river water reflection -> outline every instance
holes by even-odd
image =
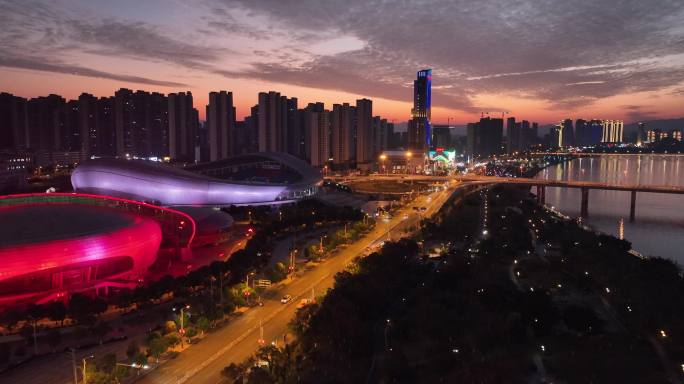
[[[622,232],[625,239],[632,243],[633,248],[645,255],[660,256],[672,259],[684,267],[684,195],[645,193],[638,193],[636,203],[636,218],[635,222],[629,222],[630,192],[614,191],[589,190],[589,216],[585,222],[603,232],[619,236]],[[661,185],[684,186],[684,156],[662,155],[604,155],[606,156],[581,158],[547,168],[538,174],[537,178],[557,180],[592,181],[626,185]],[[580,189],[560,188],[546,188],[546,204],[554,207],[569,216],[576,217],[580,216],[581,193]]]

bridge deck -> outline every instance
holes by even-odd
[[[565,181],[523,178],[482,177],[464,177],[460,179],[466,181],[489,181],[493,183],[536,186],[559,187],[569,188],[629,191],[656,193],[684,194],[684,187],[678,186],[656,185],[651,186],[643,185],[626,185],[612,184],[597,182],[575,181]]]
[[[491,176],[467,176],[457,177],[422,175],[373,175],[369,177],[363,177],[363,180],[386,180],[405,181],[427,181],[442,182],[450,180],[472,181],[518,185],[542,186],[568,188],[609,190],[675,194],[684,194],[684,186],[652,185],[627,185],[613,184],[598,182],[574,181],[546,180],[542,179],[524,178],[497,177]],[[328,177],[328,179],[340,182],[352,182],[361,179],[357,176],[350,177]]]

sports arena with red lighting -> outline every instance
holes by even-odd
[[[160,267],[175,262],[199,265],[204,261],[193,258],[191,247],[215,246],[231,237],[232,217],[216,208],[235,204],[275,204],[293,201],[315,194],[322,179],[319,171],[293,156],[280,153],[257,153],[185,168],[181,168],[149,161],[126,159],[91,159],[80,164],[72,174],[71,181],[76,193],[50,193],[0,196],[0,308],[17,304],[40,303],[67,297],[75,292],[106,293],[113,289],[133,288],[170,270]]]
[[[193,240],[196,230],[195,222],[187,213],[130,200],[104,196],[64,193],[35,194],[0,196],[0,286],[0,307],[30,302],[40,303],[62,298],[74,292],[87,291],[105,292],[113,288],[132,288],[141,283],[147,270],[156,260],[160,247],[187,248]]]

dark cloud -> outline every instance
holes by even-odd
[[[222,52],[218,50],[211,51],[204,48],[168,38],[151,27],[141,23],[129,23],[94,19],[87,22],[75,19],[63,9],[55,8],[56,4],[29,0],[25,2],[0,1],[0,66],[22,69],[57,73],[74,74],[88,77],[101,78],[159,86],[188,86],[179,82],[157,80],[144,77],[119,74],[107,71],[103,71],[69,63],[68,57],[75,52],[86,52],[109,56],[123,56],[143,60],[164,61],[190,67],[207,67],[206,62],[216,61]]]
[[[124,82],[169,87],[187,87],[187,84],[180,83],[176,82],[156,80],[143,77],[124,75],[100,71],[76,65],[66,64],[52,61],[47,58],[39,58],[35,57],[27,58],[19,58],[13,57],[0,53],[0,67],[4,67],[47,72],[68,74],[72,75],[115,80]]]
[[[418,69],[433,68],[434,105],[472,112],[506,106],[475,106],[476,96],[499,94],[544,101],[559,112],[578,110],[605,97],[673,88],[682,90],[684,75],[684,3],[680,0],[600,0],[457,0],[400,2],[385,0],[322,1],[318,0],[207,0],[194,4],[185,25],[165,26],[159,15],[107,14],[107,7],[85,7],[45,2],[0,0],[0,52],[6,52],[2,59],[17,66],[69,74],[73,68],[91,77],[120,76],[67,65],[71,53],[87,53],[136,59],[140,61],[168,63],[203,74],[213,74],[340,91],[409,102],[411,98],[411,80]],[[350,44],[344,52],[320,53],[337,44],[334,38],[356,38],[363,44]],[[205,46],[198,36],[210,36],[215,45]],[[158,0],[160,7],[175,7],[179,5]],[[227,58],[233,64],[242,69],[225,68]],[[41,63],[37,58],[56,58]]]
[[[393,100],[408,101],[412,100],[412,84],[403,85],[401,78],[397,78],[392,81],[387,78],[387,72],[398,66],[405,66],[406,73],[412,73],[416,67],[409,63],[401,64],[388,57],[383,61],[376,60],[369,58],[374,53],[362,50],[331,56],[322,56],[299,66],[283,64],[252,63],[253,69],[241,71],[218,70],[214,72],[230,78],[241,78],[258,79],[269,82],[293,84],[298,86],[337,90],[372,97],[378,97]],[[474,111],[469,99],[449,89],[435,89],[433,93],[439,96],[437,106]],[[364,65],[368,61],[376,61],[376,66],[369,66]]]
[[[196,44],[192,44],[179,40],[170,38],[159,32],[155,28],[140,22],[129,23],[110,20],[105,20],[100,22],[88,23],[81,21],[75,20],[70,22],[73,32],[72,38],[83,43],[92,44],[96,47],[95,51],[102,54],[121,55],[140,60],[156,60],[178,64],[190,68],[207,68],[209,63],[215,63],[225,54],[230,52],[225,49],[217,48],[210,49]]]
[[[342,35],[352,35],[364,40],[371,55],[339,54],[344,58],[335,69],[336,76],[353,80],[356,68],[381,69],[372,85],[408,78],[419,67],[433,67],[435,81],[451,87],[449,97],[460,99],[459,103],[443,102],[455,108],[470,107],[469,99],[479,93],[523,93],[529,98],[547,100],[555,108],[574,108],[589,104],[598,99],[630,92],[658,90],[681,81],[683,63],[664,65],[643,65],[642,60],[658,62],[662,56],[684,54],[684,31],[681,27],[684,5],[680,0],[661,0],[656,4],[639,0],[609,1],[562,0],[532,1],[523,0],[435,1],[400,3],[385,1],[365,1],[324,2],[308,0],[294,2],[234,0],[226,3],[255,14],[269,17],[272,23],[288,25],[295,29],[323,35],[332,31]],[[318,60],[307,64],[307,71],[319,72],[319,67],[330,69],[330,60]],[[283,80],[291,78],[292,69],[285,68]],[[355,84],[340,84],[348,91],[357,88]],[[307,86],[319,86],[315,78]],[[323,77],[321,87],[329,81]],[[279,77],[274,72],[269,77]],[[350,59],[357,60],[351,66]]]
[[[658,114],[657,111],[651,110],[645,110],[642,106],[636,105],[626,105],[621,107],[627,111],[628,121],[634,122],[641,121],[647,121],[656,118]]]

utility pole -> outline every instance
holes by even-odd
[[[94,358],[93,354],[89,356],[87,356],[82,359],[83,365],[83,372],[82,370],[83,378],[83,384],[87,384],[86,361],[88,359]]]
[[[222,305],[223,301],[223,291],[222,284],[223,276],[223,272],[220,272],[219,279],[220,297],[220,302]]]
[[[34,356],[38,354],[37,345],[36,326],[37,320],[34,320],[33,323],[33,338],[34,352]]]
[[[77,370],[76,365],[75,354],[75,350],[74,348],[70,348],[72,360],[72,364],[74,379],[74,384],[78,384]]]
[[[191,307],[188,305],[186,305],[180,308],[180,329],[179,331],[181,344],[181,348],[185,347],[184,346],[183,339],[185,333],[184,324],[184,311],[185,309],[189,309]],[[174,313],[176,310],[176,308],[173,308]]]

